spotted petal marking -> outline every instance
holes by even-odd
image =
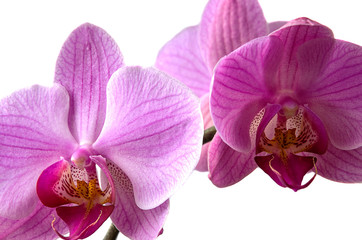
[[[45,206],[52,207],[57,207],[57,213],[59,217],[67,223],[70,233],[69,237],[62,236],[53,226],[54,231],[63,239],[73,239],[84,238],[90,235],[99,228],[99,227],[110,215],[114,209],[113,202],[113,189],[112,184],[107,184],[107,187],[103,190],[100,188],[96,172],[96,168],[94,163],[84,169],[80,169],[63,159],[49,167],[43,171],[38,180],[37,187],[37,191],[39,198]],[[72,206],[63,206],[68,204],[73,204]],[[109,179],[109,182],[113,180]]]
[[[327,146],[324,142],[324,137],[319,137],[319,132],[315,130],[312,123],[310,123],[311,118],[307,109],[300,107],[294,116],[286,117],[286,112],[282,109],[275,117],[277,118],[273,138],[268,137],[264,131],[260,136],[257,149],[257,153],[263,152],[271,154],[270,155],[256,156],[255,160],[259,167],[271,177],[275,182],[281,186],[290,188],[296,191],[306,187],[314,180],[316,173],[306,184],[302,185],[302,181],[304,177],[311,169],[315,168],[315,174],[317,170],[315,165],[317,160],[315,157],[307,156],[302,156],[296,155],[297,153],[310,152],[316,153],[325,152]]]

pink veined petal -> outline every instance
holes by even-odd
[[[216,67],[211,91],[210,108],[213,121],[220,136],[226,143],[237,151],[248,152],[251,147],[251,142],[249,132],[250,125],[253,119],[263,107],[264,108],[270,97],[269,93],[265,88],[265,82],[267,82],[275,76],[277,67],[280,59],[280,40],[272,37],[262,37],[245,44],[221,60]]]
[[[202,172],[204,172],[208,171],[208,154],[210,143],[210,142],[207,143],[202,145],[202,148],[200,158],[198,163],[195,168],[195,170]]]
[[[53,221],[56,214],[55,209],[53,209],[46,207],[38,201],[35,208],[32,213],[28,216],[24,218],[17,220],[13,220],[0,217],[0,239],[5,240],[31,239],[42,240],[56,239],[57,237],[56,233],[52,230],[51,222]],[[67,230],[66,226],[60,219],[56,219],[53,224],[61,233],[65,234]]]
[[[335,181],[347,183],[358,183],[362,182],[362,147],[352,150],[347,151],[338,149],[331,144],[329,144],[328,149],[326,153],[322,155],[315,155],[318,160],[317,163],[317,170],[319,175],[328,179]]]
[[[19,91],[4,99],[0,103],[0,155],[0,199],[2,204],[0,204],[0,216],[12,219],[24,218],[33,212],[38,200],[36,193],[36,181],[42,170],[53,163],[59,160],[59,156],[70,157],[77,144],[69,131],[67,122],[69,105],[68,104],[69,98],[67,93],[63,87],[57,84],[51,88],[34,86],[29,89],[24,89]]]
[[[218,60],[243,44],[253,39],[267,34],[267,24],[260,6],[257,0],[210,0],[204,11],[200,25],[200,46],[208,67],[212,71]]]
[[[102,29],[91,24],[85,23],[73,31],[63,46],[57,61],[55,76],[55,82],[62,84],[68,90],[70,97],[69,124],[72,133],[78,142],[83,143],[92,143],[98,136],[104,124],[106,107],[106,86],[109,79],[114,72],[123,65],[123,58],[118,47],[112,38]]]
[[[276,37],[280,39],[283,46],[281,62],[278,68],[278,72],[277,76],[271,79],[266,83],[271,91],[275,93],[281,90],[297,90],[298,85],[298,81],[295,79],[297,75],[296,73],[298,69],[298,61],[296,54],[298,53],[299,47],[311,40],[315,39],[326,38],[333,39],[333,34],[331,30],[325,26],[322,25],[307,18],[299,18],[285,24],[283,27],[278,30],[273,32],[268,36]],[[274,59],[269,59],[272,61]]]
[[[211,116],[209,105],[209,94],[205,94],[201,99],[201,114],[202,112],[204,126],[204,130],[213,126],[214,125]],[[208,159],[207,161],[208,155],[208,151],[210,143],[211,142],[204,144],[203,143],[200,159],[195,169],[202,172],[207,171],[208,171]]]
[[[186,86],[155,69],[143,69],[139,67],[124,67],[113,75],[108,85],[107,116],[102,133],[93,146],[96,151],[111,160],[125,172],[132,182],[137,205],[143,209],[150,209],[156,207],[162,203],[185,181],[197,164],[200,155],[203,131],[199,100]]]
[[[271,33],[277,30],[283,26],[288,22],[286,21],[274,21],[276,22],[271,22],[267,24],[268,26],[268,32]]]
[[[168,42],[160,51],[156,60],[155,67],[165,72],[186,84],[196,95],[200,97],[209,92],[209,88],[211,80],[211,73],[208,69],[202,56],[198,42],[198,26],[193,26],[185,29]]]
[[[115,208],[111,216],[112,221],[119,231],[129,238],[137,240],[146,239],[155,239],[161,230],[169,210],[169,200],[167,200],[158,207],[148,210],[143,210],[138,207],[135,201],[132,183],[126,175],[120,168],[110,161],[106,161],[111,175],[114,180],[116,191],[116,201]]]
[[[336,147],[345,150],[349,150],[361,147],[362,145],[362,71],[361,67],[362,63],[362,47],[354,44],[338,40],[335,40],[334,44],[329,44],[328,48],[324,49],[326,44],[316,43],[303,49],[304,51],[300,53],[300,57],[301,67],[307,71],[316,65],[319,66],[319,70],[310,70],[310,72],[317,72],[304,88],[303,97],[312,111],[316,113],[323,122],[327,130],[331,143]],[[317,58],[321,58],[317,64],[310,60],[311,57]]]
[[[208,93],[201,97],[201,111],[203,119],[204,129],[204,130],[209,128],[213,126],[214,124],[212,120],[211,114],[210,111],[210,94]]]
[[[209,177],[213,184],[219,187],[226,187],[234,184],[238,182],[254,171],[257,166],[254,160],[255,149],[251,149],[248,153],[244,153],[236,151],[223,142],[217,132],[210,145],[209,152]]]

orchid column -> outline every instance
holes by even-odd
[[[0,238],[9,240],[22,238],[43,239],[55,239],[59,236],[64,239],[82,239],[91,235],[110,216],[114,224],[123,234],[132,239],[155,239],[162,228],[169,206],[169,198],[191,173],[197,163],[201,151],[202,133],[202,121],[198,98],[184,85],[157,70],[123,66],[123,59],[115,42],[105,31],[91,24],[84,24],[75,30],[64,44],[57,62],[54,86],[49,88],[36,86],[16,92],[1,101],[0,116],[0,186],[2,190],[0,196],[2,203],[0,207]],[[97,174],[96,167],[100,167],[101,175]],[[70,231],[69,237],[64,235]]]

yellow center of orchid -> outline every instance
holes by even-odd
[[[288,153],[292,152],[294,153],[298,151],[302,151],[302,149],[298,149],[298,139],[296,136],[296,130],[295,128],[291,129],[283,129],[275,128],[275,131],[274,138],[270,140],[263,134],[262,138],[261,139],[260,144],[264,152],[278,154],[282,160],[285,164],[288,158]]]
[[[304,119],[303,114],[303,110],[296,108],[292,104],[289,108],[284,106],[282,113],[284,114],[279,114],[276,116],[276,120],[273,137],[268,136],[264,133],[262,134],[259,142],[259,146],[262,151],[269,153],[278,155],[281,159],[284,164],[287,164],[289,154],[294,154],[308,151],[318,139],[316,132],[313,129],[310,123]]]
[[[88,184],[84,181],[77,181],[77,185],[76,190],[79,195],[81,197],[89,200],[95,198],[97,194],[99,195],[98,191],[100,191],[100,190],[96,185],[96,179],[91,179]]]
[[[80,205],[85,203],[90,209],[95,203],[102,204],[111,203],[111,188],[109,184],[107,186],[105,190],[101,190],[97,178],[90,178],[88,181],[84,180],[74,179],[74,175],[82,176],[82,174],[85,170],[81,170],[77,168],[73,168],[73,173],[70,167],[69,167],[66,174],[63,174],[59,180],[54,187],[54,191],[61,197],[65,199],[70,202]],[[74,172],[76,170],[76,175]]]

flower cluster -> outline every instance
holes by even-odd
[[[303,17],[287,22],[267,22],[257,0],[210,0],[205,8],[200,24],[184,29],[160,50],[154,68],[124,66],[122,54],[113,39],[101,28],[87,23],[74,30],[64,44],[57,60],[53,87],[36,86],[18,91],[0,101],[0,200],[0,239],[84,239],[91,235],[109,218],[120,232],[131,239],[155,239],[161,233],[169,208],[169,198],[186,180],[193,170],[208,171],[211,182],[218,187],[226,187],[235,184],[259,167],[277,184],[297,191],[310,185],[317,174],[338,182],[362,182],[362,46],[335,39],[331,30],[318,22]],[[213,126],[217,131],[211,142],[202,145],[203,131]],[[306,173],[313,173],[312,177],[305,179]]]
[[[160,50],[156,63],[157,67],[184,82],[200,97],[205,129],[214,125],[217,132],[211,143],[204,145],[201,158],[198,165],[200,171],[209,171],[209,178],[217,187],[226,187],[238,182],[249,174],[258,166],[278,184],[296,191],[309,185],[317,174],[336,181],[347,182],[362,182],[361,166],[362,161],[360,157],[362,141],[361,127],[362,87],[362,48],[354,44],[334,39],[332,31],[327,27],[307,18],[301,18],[288,22],[274,22],[267,24],[259,5],[256,0],[210,0],[204,11],[200,25],[186,28]],[[303,184],[303,177],[311,171],[316,174]]]

